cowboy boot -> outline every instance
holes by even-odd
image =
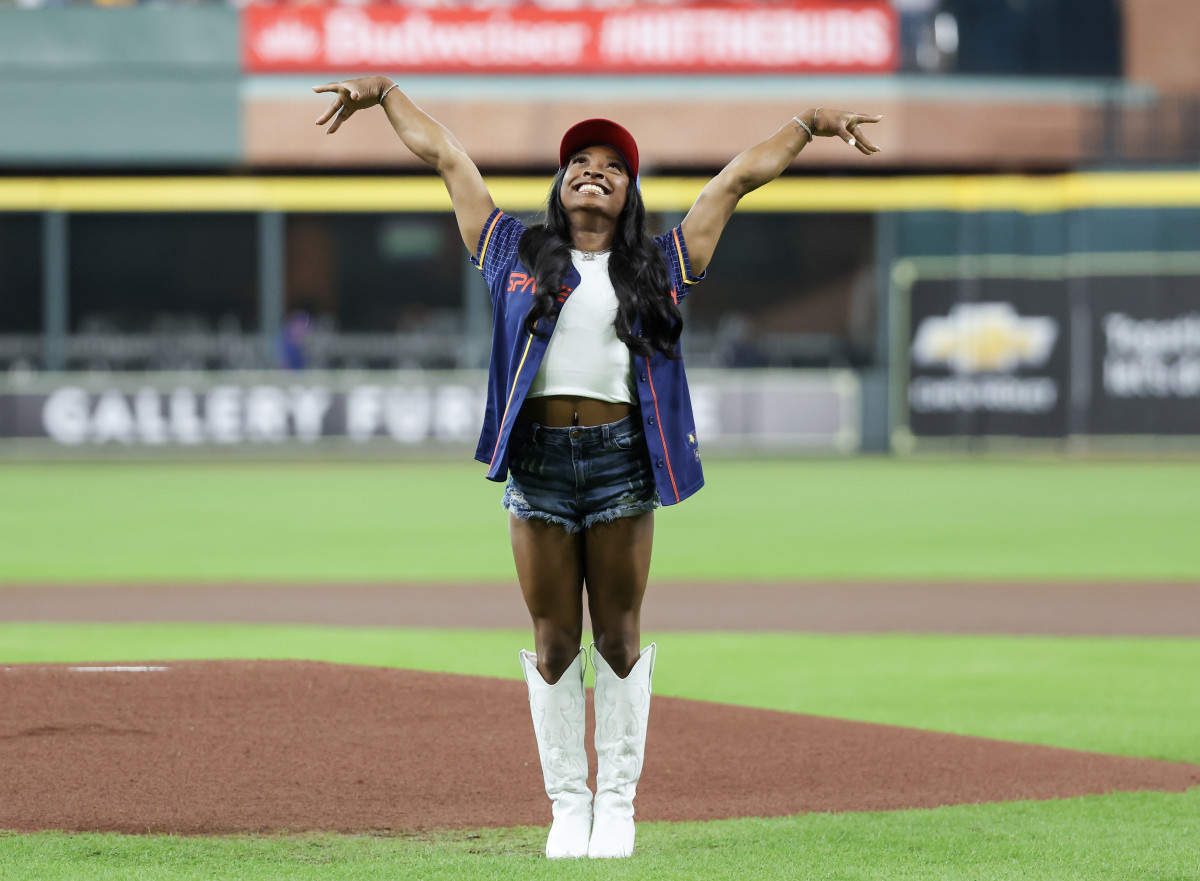
[[[656,645],[652,644],[643,651],[626,679],[619,678],[593,645],[592,657],[596,675],[595,694],[596,731],[595,744],[598,756],[597,788],[592,831],[587,856],[594,858],[629,857],[633,852],[635,836],[633,800],[643,764]]]
[[[587,856],[592,820],[592,792],[587,788],[588,764],[585,742],[586,695],[584,685],[585,651],[581,650],[556,685],[548,685],[537,669],[537,655],[522,649],[520,659],[529,692],[530,706],[547,795],[551,798],[553,820],[546,846],[546,856],[551,859]]]

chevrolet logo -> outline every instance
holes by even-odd
[[[952,307],[947,316],[931,316],[923,320],[917,330],[912,346],[913,363],[923,367],[945,365],[957,373],[1012,372],[1021,366],[1037,367],[1043,365],[1048,359],[1058,335],[1058,324],[1053,318],[1021,316],[1008,302],[960,304]]]

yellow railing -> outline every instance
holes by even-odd
[[[451,204],[440,179],[433,175],[382,177],[150,177],[20,178],[0,179],[0,211],[131,212],[435,212],[449,210]],[[763,212],[866,212],[919,210],[1053,212],[1086,208],[1125,207],[1200,207],[1200,171],[1196,172],[1084,173],[1043,176],[911,176],[888,178],[814,178],[786,176],[744,198],[742,209]],[[643,196],[651,211],[687,211],[706,182],[705,178],[665,177],[643,181]],[[497,204],[510,212],[539,209],[547,195],[550,178],[496,177],[487,181]]]

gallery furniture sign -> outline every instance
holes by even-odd
[[[0,380],[0,451],[5,440],[81,451],[222,449],[320,446],[324,450],[473,448],[479,435],[485,405],[487,376],[482,370],[439,372],[323,373],[203,374],[44,374]],[[860,385],[852,372],[836,370],[696,370],[690,374],[695,431],[702,449],[787,451],[807,449],[849,451],[859,448]]]

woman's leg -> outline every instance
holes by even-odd
[[[555,684],[578,655],[582,637],[584,561],[584,537],[582,533],[569,533],[560,525],[537,519],[522,520],[510,514],[510,536],[519,583],[533,624],[538,671],[547,683]]]
[[[650,567],[653,538],[653,511],[600,524],[584,530],[585,572],[589,607],[596,649],[617,675],[626,677],[637,661],[640,653],[640,615]]]
[[[522,520],[510,514],[510,534],[520,585],[534,625],[536,655],[521,651],[521,665],[528,685],[530,706],[547,796],[551,799],[553,820],[544,852],[550,858],[580,858],[588,855],[592,825],[592,793],[587,785],[588,761],[585,744],[586,696],[584,685],[584,659],[580,644],[582,625],[583,535],[567,533],[562,526],[535,519]]]
[[[655,648],[640,651],[640,611],[648,577],[653,533],[653,513],[639,515],[586,529],[586,580],[596,648],[593,660],[596,672],[595,703],[595,742],[598,760],[596,796],[588,856],[595,858],[627,857],[633,853],[635,837],[633,801],[643,765]]]

